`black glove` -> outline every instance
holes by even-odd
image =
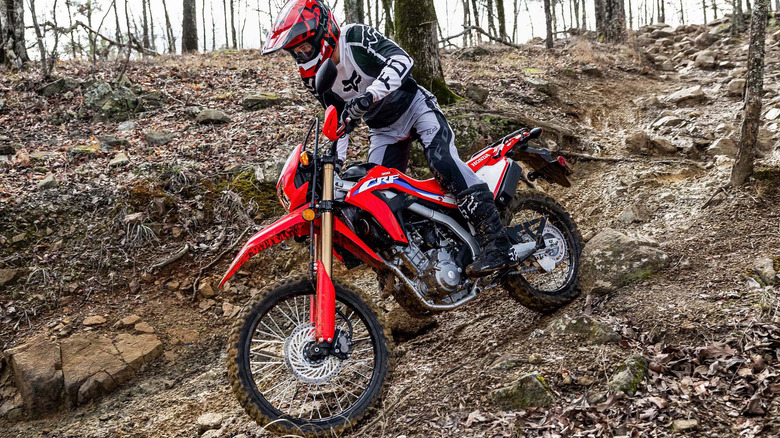
[[[337,159],[334,166],[335,173],[338,175],[340,175],[343,168],[343,160],[339,159]]]
[[[373,101],[373,95],[367,92],[346,102],[342,115],[342,121],[346,122],[347,117],[353,122],[357,122],[362,119],[362,118],[368,110]]]

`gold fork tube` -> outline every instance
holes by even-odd
[[[320,256],[326,272],[331,278],[332,266],[333,242],[333,214],[330,210],[322,213],[321,220],[321,249]],[[334,164],[330,163],[325,163],[323,173],[323,190],[322,201],[332,201],[334,197]]]

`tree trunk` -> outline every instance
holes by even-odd
[[[74,60],[77,56],[76,54],[77,44],[74,35],[74,30],[72,17],[71,4],[71,0],[66,0],[66,6],[68,15],[70,30],[71,47],[72,57]],[[116,0],[114,0],[113,4],[116,20],[116,36],[117,42],[121,43],[121,31],[116,4]],[[0,0],[1,4],[3,0]]]
[[[237,36],[235,24],[235,0],[230,0],[231,27],[232,47],[235,50],[237,50],[238,46]]]
[[[557,14],[556,1],[558,0],[551,0],[551,4],[552,24],[552,29],[553,39],[555,39],[557,34],[558,29],[557,18]]]
[[[665,17],[665,0],[658,0],[659,6],[659,22],[664,23],[666,22]]]
[[[731,35],[735,36],[744,30],[744,17],[742,9],[742,0],[733,0],[733,9],[731,31]]]
[[[144,48],[150,48],[149,37],[149,25],[147,17],[147,4],[146,0],[142,0],[142,12],[143,18],[142,23],[142,33],[143,31],[142,43]]]
[[[517,43],[517,39],[518,17],[519,12],[518,7],[518,0],[514,0],[513,3],[513,32],[511,40],[513,43]]]
[[[715,20],[719,19],[718,18],[717,10],[718,12],[717,4],[717,0],[712,0],[712,6],[714,17]]]
[[[743,185],[753,172],[756,145],[760,122],[762,102],[765,47],[768,0],[756,0],[751,19],[746,85],[744,115],[738,147],[738,154],[731,173],[730,184],[735,187]]]
[[[216,50],[216,45],[215,41],[216,35],[216,27],[214,14],[213,1],[210,2],[211,13],[212,35],[212,43],[211,48],[212,52]],[[262,48],[262,43],[261,46]]]
[[[0,65],[4,65],[6,63],[5,52],[5,27],[6,15],[5,4],[4,0],[0,0]]]
[[[595,0],[596,12],[596,29],[599,37],[608,42],[622,42],[626,40],[626,24],[623,0]]]
[[[393,16],[391,1],[393,0],[382,0],[382,6],[384,10],[385,18],[384,34],[391,39],[394,35],[394,23],[392,18]],[[465,3],[469,0],[464,0]]]
[[[631,0],[627,0],[628,2],[628,10],[629,22],[628,27],[629,29],[633,29],[633,18],[632,5]]]
[[[414,59],[413,76],[421,86],[426,88],[435,95],[440,103],[444,105],[455,102],[458,98],[449,89],[444,79],[438,48],[437,25],[437,18],[433,0],[395,0],[395,11],[396,38],[400,46]]]
[[[201,20],[203,33],[203,53],[206,53],[208,51],[207,44],[207,32],[206,21],[205,6],[206,0],[202,0],[201,16]]]
[[[495,23],[495,18],[493,0],[487,0],[488,26],[488,33],[495,37],[497,33]]]
[[[11,63],[14,67],[19,68],[23,67],[30,60],[27,52],[24,31],[25,31],[24,20],[24,9],[22,0],[0,0],[0,13],[3,13],[5,22],[4,25],[5,38],[3,52],[4,50],[3,61],[6,63]]]
[[[707,7],[706,4],[706,0],[702,0],[703,16],[703,24],[706,24],[707,22],[707,16],[706,11]]]
[[[256,10],[258,22],[259,40],[259,47],[262,48],[264,44],[263,43],[263,36],[261,19],[260,0],[257,0],[257,3]]]
[[[364,23],[365,21],[363,5],[363,0],[345,0],[344,3],[345,19],[347,23]]]
[[[198,52],[198,36],[196,10],[196,0],[183,0],[183,13],[182,36],[182,53]]]
[[[531,14],[529,9],[528,2],[530,0],[524,0],[524,2],[526,13],[528,17],[531,17]],[[535,35],[535,33],[533,23],[534,20],[530,19],[532,20],[529,20],[530,24],[532,39]]]
[[[365,9],[367,12],[367,19],[368,23],[367,24],[372,27],[374,27],[374,26],[371,14],[371,1],[369,0],[364,0],[366,1],[366,5]]]
[[[504,0],[496,0],[497,16],[499,28],[499,35],[502,40],[507,41],[509,40],[506,30],[506,20],[505,15]]]
[[[463,0],[463,25],[465,29],[471,26],[470,11],[469,4],[468,0]],[[463,36],[463,47],[467,47],[469,44],[469,40],[470,32],[466,32]]]
[[[93,32],[89,32],[88,36],[89,40],[89,52],[93,65],[96,64],[96,37]],[[85,5],[86,11],[87,22],[90,28],[94,28],[92,21],[93,9],[93,5],[92,0],[88,0]]]
[[[586,0],[582,0],[581,4],[582,6],[582,28],[583,30],[587,30],[588,26],[587,25],[587,17]]]
[[[551,0],[543,0],[544,4],[544,8],[546,28],[546,35],[545,44],[547,49],[552,49],[553,45],[553,30],[552,23]]]
[[[227,4],[227,0],[223,0],[223,13],[224,19],[225,41],[225,46],[224,44],[225,49],[229,48],[230,46],[229,34],[228,19]],[[269,1],[269,8],[270,6],[270,0]]]
[[[580,13],[579,6],[579,1],[581,0],[572,0],[574,13],[574,17],[577,29],[581,29]]]
[[[163,7],[164,11],[166,26],[166,31],[168,46],[168,53],[176,53],[175,37],[174,36],[167,8],[167,4],[165,0],[162,0]]]
[[[472,10],[472,15],[474,19],[474,24],[476,27],[480,27],[480,23],[479,16],[480,15],[478,6],[477,4],[477,0],[471,0]],[[478,32],[477,33],[477,42],[478,44],[482,42],[482,34]]]
[[[40,65],[41,71],[44,81],[48,81],[49,77],[47,66],[47,61],[46,57],[47,53],[45,44],[44,43],[44,38],[37,20],[35,6],[35,0],[28,0],[33,24],[33,28],[35,33],[40,57]]]
[[[684,1],[682,0],[680,0],[680,12],[681,24],[685,26],[684,6],[685,8]]]

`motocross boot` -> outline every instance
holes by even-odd
[[[466,274],[470,276],[482,276],[494,271],[519,265],[519,263],[513,247],[507,235],[491,192],[487,184],[483,183],[471,187],[459,193],[457,197],[459,211],[474,228],[477,231],[475,235],[482,251],[466,269]]]

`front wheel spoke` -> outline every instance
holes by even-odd
[[[342,378],[338,377],[335,379],[343,383],[340,384],[340,385],[344,392],[354,397],[355,397],[356,400],[359,399],[359,395],[356,395],[352,392],[345,387],[347,386],[344,386],[345,381]],[[349,399],[346,400],[349,401]],[[348,383],[350,382],[345,382]]]
[[[273,398],[266,400],[270,403],[273,404],[273,403],[277,398],[277,396],[280,400],[282,399],[284,394],[286,394],[288,389],[294,385],[297,381],[296,379],[292,378],[292,381],[280,392],[275,396]]]
[[[262,392],[266,393],[269,393],[273,391],[275,389],[291,380],[294,380],[294,377],[291,376],[284,380],[283,380],[272,387]]]
[[[274,335],[271,335],[271,336],[281,340],[285,339],[284,335],[284,331],[280,329],[280,330],[282,334],[280,334],[275,331],[263,321],[259,322]],[[259,330],[258,331],[266,335],[270,335]]]
[[[303,416],[304,408],[305,404],[309,394],[310,394],[312,385],[310,384],[309,383],[307,391],[305,395],[301,404],[301,407],[298,415],[297,418],[301,418],[302,414]]]

